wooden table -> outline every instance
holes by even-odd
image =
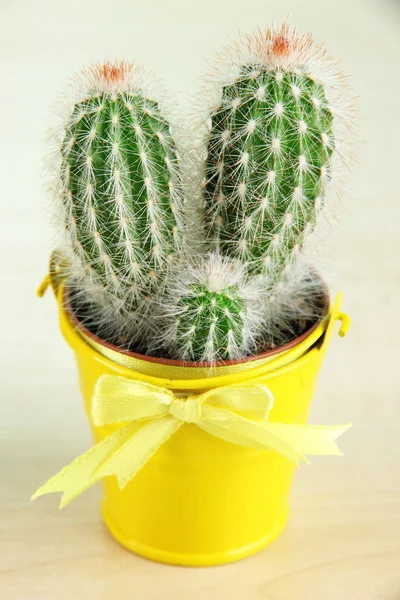
[[[218,600],[225,598],[241,600],[337,600],[398,600],[400,596],[400,519],[399,450],[395,430],[380,437],[384,442],[378,451],[373,442],[382,432],[355,428],[341,443],[346,457],[314,459],[312,464],[302,467],[296,478],[291,505],[292,512],[286,530],[269,548],[246,560],[222,567],[206,568],[184,568],[156,564],[131,554],[114,542],[102,524],[99,512],[99,489],[90,490],[59,513],[55,496],[41,498],[31,505],[28,497],[36,485],[70,458],[85,447],[83,427],[80,421],[55,432],[53,428],[29,434],[27,429],[20,431],[13,444],[3,439],[1,450],[3,458],[9,457],[6,502],[0,513],[1,546],[0,597],[9,600],[39,599],[82,600],[97,598],[102,600],[139,598],[149,600],[164,598],[183,600],[188,598]]]

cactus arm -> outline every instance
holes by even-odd
[[[244,39],[242,58],[237,45],[227,57],[235,65],[234,74],[230,78],[224,77],[219,99],[209,114],[211,125],[208,133],[204,191],[206,224],[209,238],[224,255],[250,262],[252,273],[266,276],[267,285],[272,289],[298,260],[310,233],[314,230],[317,219],[336,180],[336,165],[344,162],[338,146],[336,107],[334,101],[341,99],[341,83],[324,51],[314,46],[310,36],[300,36],[285,25],[280,28],[259,32]],[[332,88],[335,88],[336,98],[332,98]]]
[[[116,330],[119,337],[122,328],[133,337],[147,310],[145,305],[157,292],[158,287],[162,285],[168,265],[180,247],[183,223],[182,216],[182,188],[178,153],[170,131],[170,126],[158,102],[152,99],[145,86],[141,86],[141,72],[135,67],[126,63],[111,64],[93,65],[79,80],[82,88],[75,101],[63,124],[60,157],[59,190],[62,201],[63,217],[67,250],[71,256],[70,281],[91,304],[109,331]]]

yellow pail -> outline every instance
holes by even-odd
[[[126,548],[148,558],[168,563],[187,565],[216,565],[244,558],[267,546],[282,530],[288,517],[288,498],[295,466],[288,460],[276,452],[236,445],[217,438],[186,422],[156,453],[121,492],[115,477],[105,477],[104,482],[103,516],[109,531]],[[269,420],[284,423],[306,423],[319,369],[337,320],[343,321],[340,334],[344,336],[349,319],[340,312],[340,297],[331,308],[329,313],[312,333],[290,349],[268,357],[216,368],[211,372],[207,368],[170,364],[119,353],[87,336],[75,326],[62,304],[62,287],[58,293],[61,331],[75,354],[79,371],[80,385],[95,441],[101,441],[110,431],[110,426],[95,427],[91,419],[91,401],[95,385],[103,374],[118,375],[167,388],[178,394],[186,392],[202,392],[218,386],[252,381],[266,384],[273,394],[275,401]]]

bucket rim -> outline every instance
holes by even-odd
[[[248,356],[240,359],[222,360],[213,362],[205,361],[189,361],[156,357],[143,354],[122,348],[114,344],[103,339],[91,331],[78,319],[73,310],[70,301],[69,290],[67,286],[62,286],[59,291],[64,311],[66,312],[71,323],[81,336],[87,338],[96,344],[114,352],[122,355],[146,362],[158,364],[173,367],[198,368],[208,369],[222,367],[230,367],[250,362],[256,362],[267,359],[273,356],[286,353],[304,342],[321,326],[321,335],[323,335],[325,329],[322,325],[329,318],[331,305],[331,301],[327,283],[321,278],[324,293],[323,298],[324,303],[320,318],[301,335],[286,343],[278,347],[268,351]]]

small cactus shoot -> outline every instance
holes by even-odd
[[[214,363],[219,360],[239,359],[247,355],[255,348],[255,341],[262,328],[263,316],[260,309],[260,290],[255,281],[248,281],[245,266],[236,261],[214,254],[194,264],[188,264],[182,269],[171,275],[166,296],[162,300],[162,319],[164,323],[164,334],[162,342],[169,349],[172,356],[184,360]]]

